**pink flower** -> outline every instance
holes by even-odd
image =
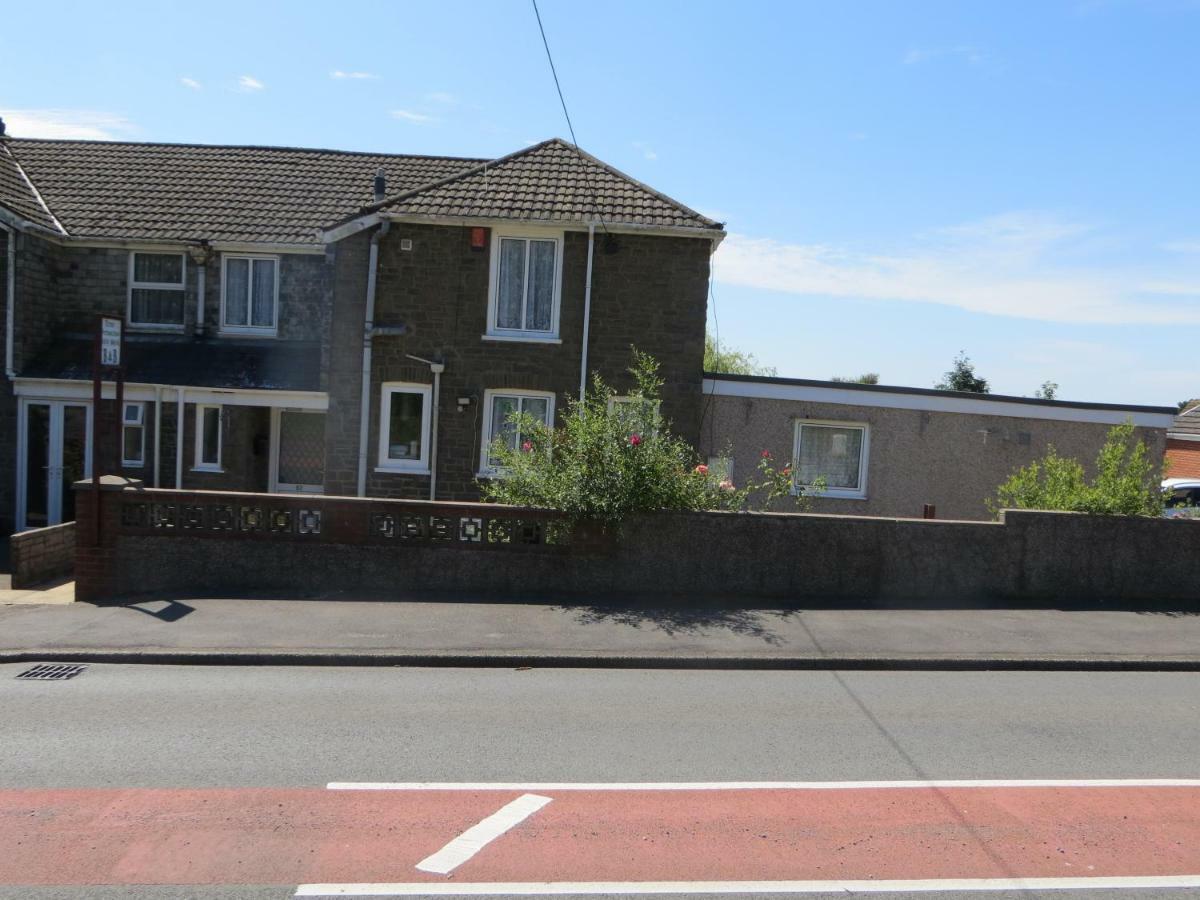
[[[533,444],[529,441],[525,441],[522,445],[522,450],[525,452],[531,452],[533,449]]]
[[[629,436],[629,443],[633,446],[638,446],[643,441],[640,435],[636,433]]]
[[[733,483],[728,479],[724,479],[719,484],[719,488],[726,491],[732,491],[735,489]]]
[[[764,449],[761,454],[761,459],[771,459],[771,454],[769,450]]]
[[[705,464],[701,464],[696,466],[694,470],[697,475],[706,476],[708,473],[708,468]]]
[[[787,476],[791,474],[791,466],[785,466],[782,470],[783,475]]]

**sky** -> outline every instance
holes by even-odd
[[[1038,0],[1034,2],[707,2],[703,0],[539,0],[542,15],[580,147],[725,224],[729,234],[716,254],[708,324],[726,346],[749,352],[784,376],[822,378],[878,372],[883,383],[931,387],[964,351],[996,392],[1029,396],[1049,379],[1062,399],[1170,405],[1200,393],[1200,0]],[[463,3],[357,2],[113,3],[14,4],[0,29],[0,111],[11,135],[321,147],[403,153],[497,157],[551,136],[569,136],[529,0]]]

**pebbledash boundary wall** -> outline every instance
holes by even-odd
[[[1029,606],[1143,608],[1200,611],[1200,522],[1007,510],[998,523],[796,514],[732,513],[658,513],[631,518],[615,535],[568,529],[557,512],[485,504],[147,489],[138,482],[107,476],[96,493],[87,481],[77,484],[76,598],[101,604],[151,592],[176,596],[235,596],[283,592],[298,598],[335,594],[387,599],[445,596],[508,601],[586,599],[590,602],[719,602],[732,605]],[[95,513],[97,496],[101,507],[98,530]]]

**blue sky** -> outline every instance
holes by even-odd
[[[721,340],[792,376],[818,378],[877,370],[885,383],[931,386],[963,349],[999,393],[1030,394],[1049,378],[1067,399],[1167,404],[1200,394],[1200,52],[1200,2],[1185,0],[969,3],[749,3],[541,0],[542,12],[581,146],[627,172],[727,224],[730,235],[715,258],[715,307]],[[476,156],[500,155],[566,130],[528,0],[463,3],[85,3],[19,4],[7,10],[0,38],[0,110],[13,134],[287,145]]]

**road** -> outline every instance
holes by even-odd
[[[896,890],[890,897],[955,896],[972,878],[1200,875],[1200,785],[1152,786],[1127,780],[1200,779],[1200,675],[1183,673],[789,672],[263,668],[93,666],[72,681],[33,684],[13,679],[24,666],[0,666],[0,885],[0,898],[292,898],[300,885],[401,884],[426,893],[466,883],[667,881],[690,884],[686,896],[731,883],[938,879],[947,894]],[[1079,891],[1013,890],[970,893],[979,898],[1111,896],[1127,900],[1195,895],[1200,889],[1153,887],[1103,892],[1085,882]],[[464,860],[462,834],[480,823],[485,832]],[[387,783],[392,789],[329,789],[328,784]],[[449,871],[420,866],[434,857],[459,859]],[[1030,779],[1070,782],[1032,787],[1009,782]],[[1125,780],[1115,787],[1079,785],[1094,779]],[[899,782],[831,787],[813,782]],[[434,782],[437,789],[393,789]]]

